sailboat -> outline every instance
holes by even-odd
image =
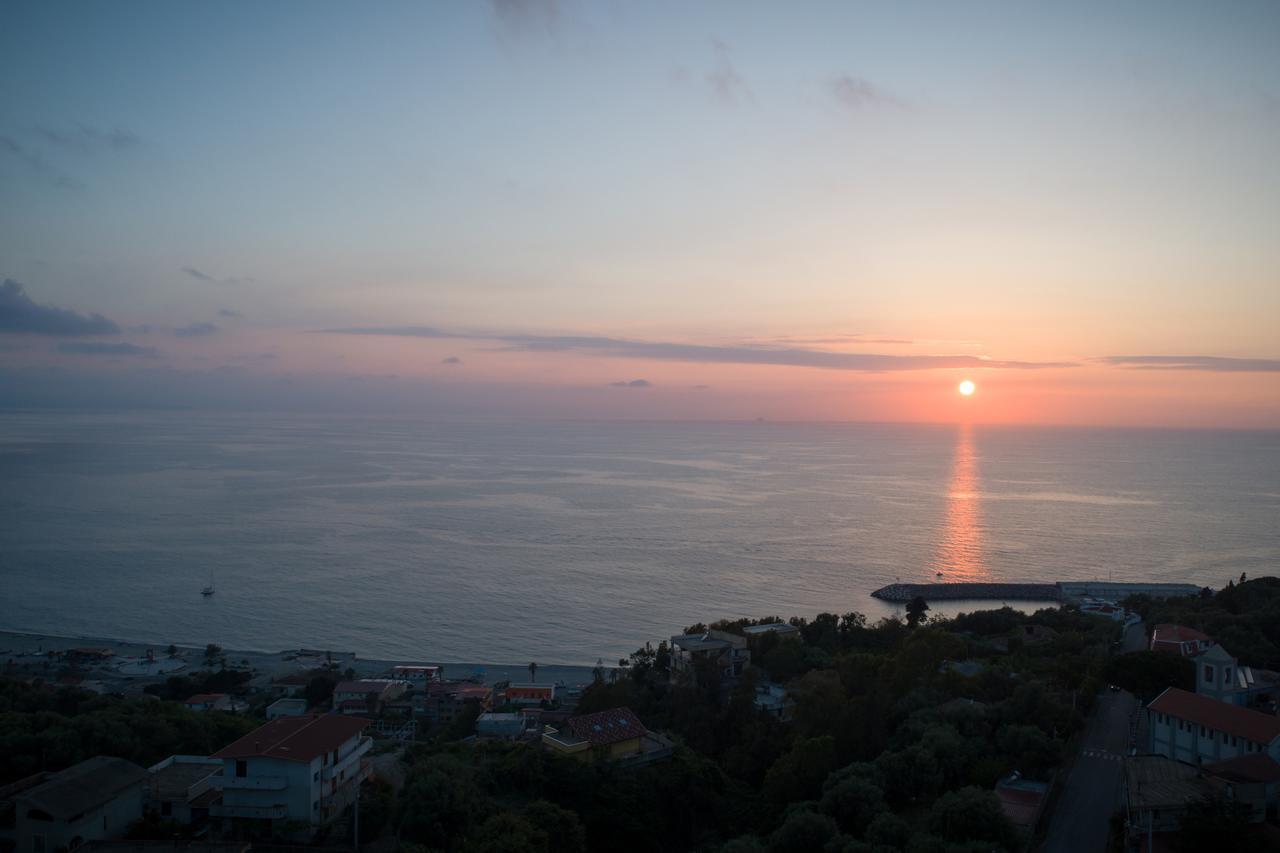
[[[209,584],[201,590],[201,594],[205,597],[210,597],[216,592],[213,583],[213,571],[211,568],[210,575]]]

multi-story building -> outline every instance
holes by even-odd
[[[210,816],[267,830],[281,828],[286,822],[300,822],[316,827],[338,817],[355,796],[359,785],[369,774],[369,762],[364,757],[373,743],[361,734],[369,721],[340,715],[281,717],[254,730],[211,756],[223,761],[222,802],[210,808]]]
[[[1149,752],[1194,765],[1216,762],[1245,755],[1261,754],[1280,761],[1280,717],[1275,716],[1176,688],[1168,688],[1148,705]]]
[[[150,777],[145,805],[145,811],[161,820],[189,825],[201,823],[208,817],[211,806],[220,800],[223,762],[217,759],[203,756],[173,755],[147,769]]]
[[[131,823],[141,818],[149,778],[146,770],[122,758],[98,756],[40,779],[38,783],[11,796],[14,807],[14,841],[16,853],[53,853],[72,849],[88,841],[110,839],[123,836]]]
[[[544,703],[551,704],[555,702],[556,696],[556,685],[552,684],[524,683],[511,683],[502,691],[506,703],[516,705],[540,705]]]
[[[1200,631],[1183,626],[1165,623],[1156,625],[1153,630],[1149,647],[1150,651],[1163,651],[1190,657],[1197,655],[1214,645],[1212,638]]]
[[[335,686],[333,694],[333,709],[344,714],[376,714],[383,704],[396,700],[408,690],[409,682],[386,679],[362,679],[353,681],[342,681]]]
[[[750,661],[750,651],[745,637],[718,630],[713,629],[699,633],[671,637],[671,660],[670,667],[673,678],[692,675],[699,665],[711,665],[721,681],[727,681],[741,676]]]

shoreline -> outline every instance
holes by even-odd
[[[506,679],[515,682],[529,681],[529,664],[502,664],[405,659],[361,658],[357,652],[298,648],[274,651],[223,648],[221,653],[230,666],[245,662],[261,677],[272,678],[308,670],[328,662],[328,654],[341,671],[351,667],[361,677],[381,675],[397,664],[428,664],[441,666],[447,679],[454,680],[478,677],[485,685]],[[204,649],[199,646],[162,642],[147,642],[89,635],[70,636],[7,630],[0,630],[0,661],[33,662],[53,651],[64,651],[78,647],[109,648],[113,650],[113,666],[118,667],[144,658],[152,650],[159,661],[182,660],[182,665],[149,674],[119,673],[119,681],[144,683],[187,674],[200,668]],[[560,681],[572,686],[591,683],[594,667],[538,663],[537,674],[549,683]],[[178,651],[177,658],[169,659],[165,651],[172,644]]]

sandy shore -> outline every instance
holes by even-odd
[[[79,648],[103,648],[112,650],[113,658],[94,669],[91,678],[105,682],[107,687],[114,687],[110,682],[148,683],[201,668],[205,651],[203,647],[176,646],[176,655],[168,655],[168,643],[147,643],[103,637],[68,637],[0,631],[0,663],[11,662],[22,667],[47,660],[47,652]],[[327,650],[340,672],[351,668],[361,677],[382,675],[398,664],[440,664],[449,680],[475,676],[488,685],[501,680],[528,681],[530,676],[528,664],[494,664],[412,660],[366,659],[351,651]],[[247,666],[264,680],[312,669],[327,664],[326,650],[290,650],[270,652],[223,649],[227,666]],[[590,667],[541,665],[537,669],[537,681],[552,683],[559,681],[571,686],[590,683],[593,676]],[[154,662],[148,661],[148,651],[154,654]]]

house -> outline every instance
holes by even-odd
[[[149,778],[146,770],[121,758],[98,756],[49,776],[38,784],[13,795],[15,826],[15,853],[53,853],[74,848],[87,841],[116,838],[124,835],[131,823],[141,818]]]
[[[1168,688],[1147,706],[1150,753],[1195,765],[1222,761],[1239,756],[1260,754],[1280,760],[1280,718],[1203,695],[1174,688]]]
[[[1079,609],[1081,613],[1099,616],[1118,622],[1124,622],[1126,618],[1125,609],[1112,602],[1096,600],[1090,600],[1080,604]]]
[[[215,758],[200,756],[174,755],[151,767],[147,771],[150,777],[144,807],[145,812],[164,821],[172,821],[186,825],[203,823],[208,817],[210,806],[220,800],[223,766],[223,762]]]
[[[204,693],[191,696],[182,703],[190,710],[201,712],[212,710],[229,711],[233,709],[231,698],[227,694],[217,693]]]
[[[556,698],[556,686],[552,684],[522,683],[511,683],[505,689],[505,703],[519,705],[537,705],[554,703]]]
[[[1274,714],[1276,701],[1280,694],[1280,674],[1267,670],[1257,670],[1246,665],[1241,665],[1222,645],[1215,645],[1195,657],[1197,694],[1246,707],[1264,708]]]
[[[114,650],[110,648],[78,647],[69,649],[65,653],[65,661],[71,665],[103,665],[109,662],[114,656]]]
[[[1197,630],[1174,624],[1157,624],[1153,630],[1149,650],[1170,652],[1188,657],[1195,656],[1208,649],[1214,642],[1208,635]]]
[[[770,682],[766,682],[756,685],[753,701],[753,707],[783,722],[789,722],[793,717],[796,704],[782,685]]]
[[[293,673],[278,677],[271,681],[270,688],[271,693],[277,696],[292,697],[305,694],[306,689],[311,677],[305,673]]]
[[[714,629],[698,633],[671,637],[671,659],[670,666],[672,677],[691,677],[699,665],[712,666],[720,681],[727,681],[740,677],[750,661],[750,651],[745,637]]]
[[[266,707],[266,717],[268,721],[284,716],[304,716],[308,710],[308,704],[305,698],[285,697],[275,701]]]
[[[384,703],[392,701],[403,695],[409,687],[407,682],[385,679],[362,679],[353,681],[344,681],[335,685],[332,699],[334,710],[344,714],[377,714]]]
[[[547,726],[542,735],[542,746],[553,752],[586,761],[616,761],[628,764],[640,764],[668,757],[673,753],[673,745],[664,738],[648,731],[630,708],[621,707],[590,714],[571,717],[557,728]]]
[[[797,627],[783,622],[775,622],[742,627],[743,634],[749,638],[761,637],[770,634],[783,638],[800,639],[800,631]]]
[[[1050,788],[1048,783],[1029,781],[1016,771],[1009,776],[997,781],[994,791],[1003,812],[1010,822],[1025,832],[1029,836],[1033,835],[1047,800]]]
[[[1126,810],[1126,824],[1130,840],[1137,840],[1153,834],[1176,832],[1187,808],[1213,794],[1213,789],[1194,765],[1172,759],[1163,755],[1141,755],[1124,757],[1123,797]]]
[[[471,684],[449,684],[438,687],[433,687],[426,693],[416,693],[409,697],[413,715],[430,723],[448,723],[458,718],[470,704],[483,708],[490,706],[493,691],[487,686]]]
[[[443,668],[439,666],[414,664],[416,665],[399,665],[393,666],[391,676],[393,680],[404,681],[416,689],[424,689],[427,684],[440,683],[443,679]]]
[[[1251,810],[1251,821],[1258,822],[1265,820],[1276,821],[1280,804],[1280,762],[1263,754],[1251,754],[1203,765],[1202,769],[1207,777],[1220,788],[1225,797],[1248,805]]]
[[[280,717],[258,728],[211,756],[223,762],[222,802],[211,807],[210,814],[236,826],[266,830],[281,829],[287,823],[301,823],[315,828],[336,818],[354,798],[360,782],[369,774],[369,762],[364,758],[373,742],[362,734],[369,721],[333,714],[298,717]]]

